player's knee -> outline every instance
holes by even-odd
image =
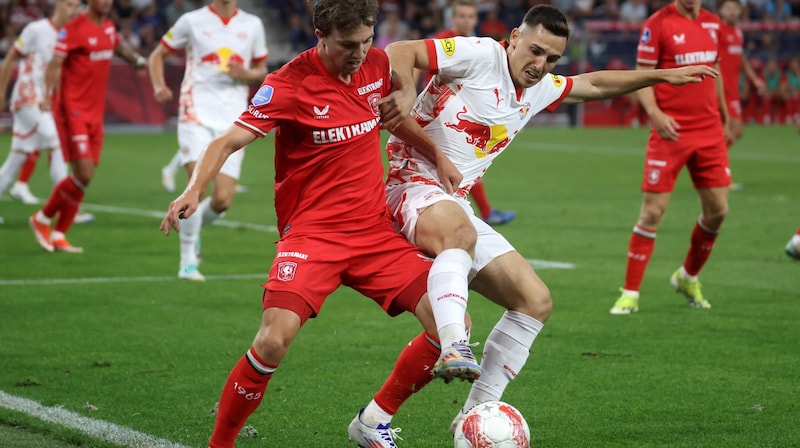
[[[541,285],[525,298],[523,305],[514,309],[514,311],[520,312],[534,318],[543,323],[549,318],[552,312],[553,304],[549,289],[545,286]]]
[[[210,206],[212,210],[218,214],[223,213],[229,209],[232,203],[233,199],[233,195],[214,195],[211,200]]]
[[[453,246],[467,251],[474,254],[474,250],[477,240],[477,233],[473,225],[468,221],[456,227],[458,228],[449,236],[454,239]]]
[[[651,229],[655,229],[660,223],[664,215],[664,210],[659,207],[643,207],[640,214],[638,225]]]
[[[292,338],[281,334],[273,329],[267,327],[261,329],[254,340],[253,347],[260,358],[266,362],[277,365],[284,358],[288,351]]]

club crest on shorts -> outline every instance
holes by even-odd
[[[656,168],[649,168],[647,174],[647,182],[652,185],[654,185],[658,183],[660,179],[661,172],[660,169]]]
[[[277,276],[279,280],[287,282],[293,280],[298,266],[296,262],[290,261],[283,261],[278,264],[278,268]]]

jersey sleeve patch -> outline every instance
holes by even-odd
[[[253,97],[251,101],[254,106],[261,106],[269,103],[272,99],[274,92],[274,88],[269,85],[262,85]]]
[[[440,39],[439,42],[446,56],[450,57],[454,54],[456,46],[455,40],[451,38],[447,38],[445,39]]]

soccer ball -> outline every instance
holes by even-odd
[[[476,406],[467,413],[455,429],[454,442],[454,448],[530,448],[530,433],[528,425],[521,413],[511,405],[501,401],[489,401]]]

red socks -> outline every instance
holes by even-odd
[[[40,151],[37,150],[30,153],[28,153],[25,161],[21,168],[17,179],[19,182],[28,183],[35,169],[38,159],[40,155]]]
[[[645,270],[647,266],[654,248],[656,232],[637,225],[634,228],[630,239],[624,289],[632,291],[638,291],[642,282]]]
[[[58,213],[59,217],[54,227],[55,231],[66,233],[73,221],[85,194],[83,186],[74,180],[72,176],[67,176],[59,182],[53,190],[41,212],[50,219]]]
[[[229,375],[221,396],[215,426],[209,444],[210,448],[232,448],[237,437],[246,420],[257,408],[261,402],[272,374],[278,367],[264,363],[255,353],[254,348],[251,349],[240,359]]]
[[[431,371],[441,352],[438,342],[428,332],[422,332],[402,350],[390,375],[382,387],[374,397],[375,402],[385,411],[392,415],[396,414],[400,406],[412,395],[420,390],[433,379]]]
[[[703,220],[699,218],[693,229],[691,236],[689,249],[685,260],[683,266],[687,274],[694,276],[698,274],[710,256],[715,241],[718,235],[718,229],[713,229],[705,225],[702,221]]]

